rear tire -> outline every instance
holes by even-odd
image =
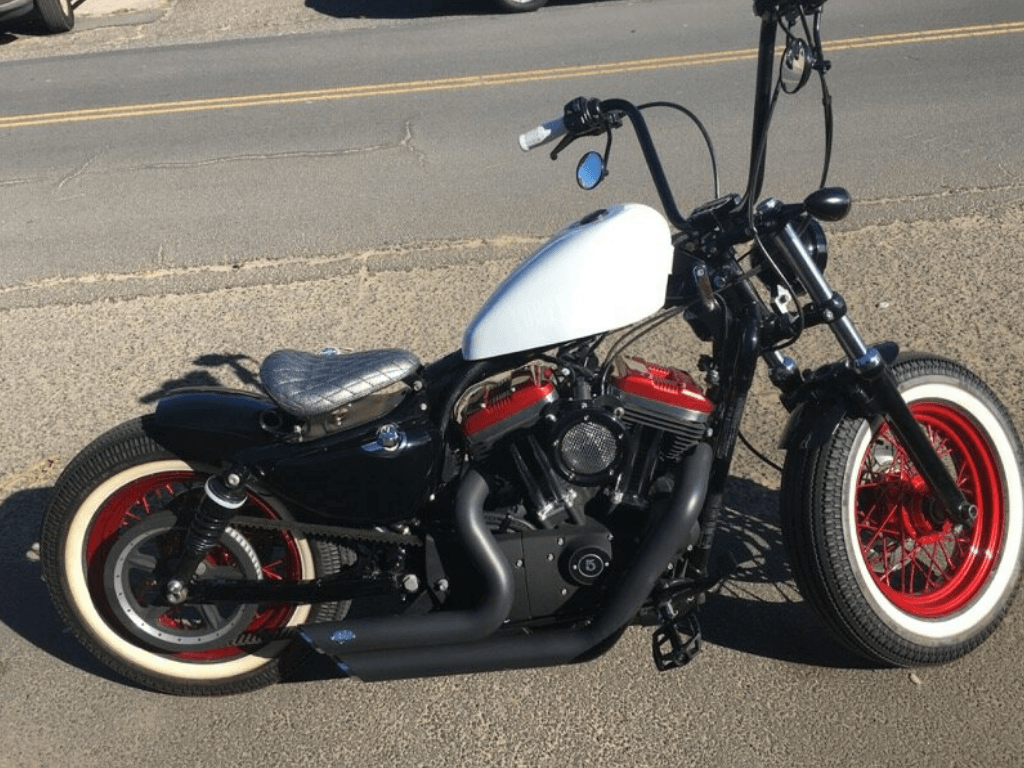
[[[98,438],[73,460],[58,480],[42,523],[41,542],[43,573],[57,611],[81,643],[106,666],[142,686],[171,694],[200,695],[239,693],[274,683],[304,660],[310,651],[291,637],[295,625],[344,618],[348,602],[307,605],[168,606],[150,598],[162,582],[156,571],[179,543],[184,529],[177,516],[195,508],[211,468],[186,456],[172,455],[151,438],[143,419],[121,425]],[[333,544],[309,540],[287,532],[229,527],[220,543],[207,557],[203,571],[230,578],[311,579],[337,571],[350,560],[350,551]],[[287,519],[291,517],[279,500],[251,491],[241,514]]]
[[[983,642],[1002,620],[1017,588],[1024,548],[1024,486],[1021,445],[1007,412],[988,388],[966,368],[936,357],[903,357],[892,366],[900,390],[969,501],[979,507],[974,526],[961,531],[941,514],[939,504],[885,424],[875,432],[865,419],[845,417],[820,447],[791,451],[786,459],[781,500],[782,526],[796,580],[806,600],[844,644],[873,661],[898,667],[942,663],[961,657]]]

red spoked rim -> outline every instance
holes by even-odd
[[[984,431],[962,411],[945,402],[919,401],[909,406],[966,497],[978,510],[976,522],[971,528],[959,528],[942,513],[942,508],[886,424],[875,434],[860,465],[856,495],[856,526],[860,551],[871,577],[884,596],[902,611],[921,618],[940,618],[961,611],[982,593],[999,559],[1005,536],[1006,510],[998,458]]]
[[[108,604],[103,582],[107,557],[119,537],[125,530],[155,514],[170,510],[175,501],[190,493],[201,500],[206,476],[194,471],[169,471],[146,476],[125,485],[104,502],[90,528],[86,539],[85,556],[89,589],[92,599],[124,637],[131,637],[128,633],[121,631]],[[303,575],[301,557],[294,538],[285,531],[261,531],[246,532],[246,537],[258,555],[263,578],[276,581],[301,579]],[[295,609],[291,604],[261,606],[243,633],[255,638],[286,626]],[[180,660],[206,662],[224,660],[254,650],[250,647],[229,644],[219,648],[169,654]],[[276,519],[280,517],[272,507],[251,493],[246,504],[238,514]],[[219,545],[206,558],[212,564],[222,564],[233,556]],[[160,618],[161,625],[173,626],[177,620],[173,609]]]

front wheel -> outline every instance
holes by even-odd
[[[822,445],[788,453],[783,479],[781,521],[794,574],[804,597],[841,640],[855,651],[876,662],[900,666],[942,663],[961,657],[986,639],[1001,621],[1017,587],[1024,544],[1024,487],[1021,445],[1008,414],[991,391],[967,369],[941,358],[900,357],[892,367],[902,395],[967,499],[978,507],[977,521],[969,528],[955,525],[946,515],[886,423],[875,429],[865,419],[846,416]]]
[[[178,695],[241,693],[276,681],[304,658],[308,650],[292,638],[296,626],[306,622],[342,619],[348,602],[313,605],[271,604],[169,605],[161,591],[182,544],[190,516],[201,502],[211,469],[189,456],[171,454],[154,440],[144,419],[123,424],[98,438],[74,459],[58,480],[43,522],[40,544],[45,579],[58,613],[84,646],[110,668],[147,688]],[[351,552],[333,543],[315,541],[281,530],[230,526],[197,570],[200,578],[289,581],[307,580],[335,572],[351,561]],[[273,497],[251,491],[240,515],[287,520],[289,511]]]

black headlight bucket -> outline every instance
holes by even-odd
[[[806,294],[806,289],[788,263],[783,259],[775,257],[769,262],[761,248],[755,248],[751,255],[752,265],[757,271],[759,278],[770,289],[779,284],[781,276],[784,285],[794,292],[798,297]],[[792,223],[819,270],[823,272],[827,266],[828,254],[827,239],[823,228],[816,218],[804,213]]]

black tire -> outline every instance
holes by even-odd
[[[74,26],[74,12],[70,0],[35,0],[35,6],[47,31],[51,33],[60,33],[70,31]]]
[[[937,357],[905,356],[892,366],[900,389],[969,500],[979,506],[975,526],[961,531],[937,514],[933,496],[884,425],[874,433],[865,419],[845,417],[821,447],[790,451],[785,463],[781,499],[782,528],[797,584],[806,600],[841,641],[873,662],[901,667],[943,663],[963,656],[985,640],[1003,619],[1018,585],[1024,545],[1024,486],[1021,444],[1006,410],[981,380],[961,366]]]
[[[538,10],[546,4],[549,0],[495,0],[497,7],[504,12],[526,12]]]
[[[56,483],[41,529],[41,553],[44,577],[57,611],[81,643],[104,664],[135,683],[161,692],[185,695],[218,695],[252,690],[277,681],[304,660],[310,651],[292,636],[293,628],[300,623],[343,619],[349,604],[343,602],[314,605],[230,606],[216,611],[192,607],[160,607],[146,602],[145,592],[160,552],[181,539],[183,526],[175,523],[177,509],[194,509],[211,469],[187,456],[174,456],[150,437],[144,418],[121,425],[96,439],[71,462]],[[350,561],[351,553],[342,547],[281,532],[230,527],[208,559],[210,571],[230,571],[232,577],[308,579],[334,572]],[[252,492],[241,514],[290,519],[287,509],[271,496]]]

